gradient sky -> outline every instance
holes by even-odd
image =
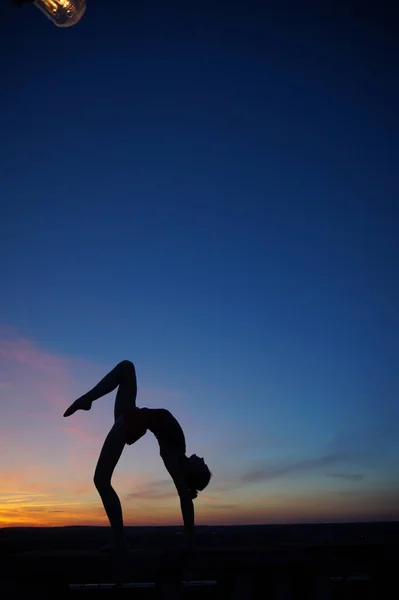
[[[294,2],[274,2],[266,9],[254,2],[140,2],[91,0],[82,22],[68,30],[56,29],[34,6],[17,7],[10,2],[1,4],[0,48],[3,89],[0,98],[0,239],[1,259],[0,340],[0,525],[107,524],[106,517],[91,478],[104,437],[112,424],[113,396],[100,399],[91,410],[63,420],[62,411],[122,359],[133,359],[139,376],[138,406],[166,407],[176,415],[185,430],[188,450],[206,458],[214,477],[196,502],[198,524],[272,523],[395,519],[399,517],[398,354],[399,191],[398,52],[393,18],[376,5],[358,12],[331,6],[327,9]],[[124,452],[113,481],[124,506],[126,524],[181,524],[178,499],[159,457],[156,439],[150,434]]]

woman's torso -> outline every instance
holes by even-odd
[[[184,433],[178,421],[168,410],[164,409],[137,408],[127,415],[125,419],[126,425],[127,443],[131,444],[144,434],[147,429],[151,431],[157,439],[160,447],[160,453],[166,447],[174,449],[180,453],[185,454],[186,450],[185,438]]]

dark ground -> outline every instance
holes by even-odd
[[[285,581],[289,579],[323,577],[334,583],[336,591],[345,578],[360,591],[358,595],[330,596],[334,598],[345,597],[368,599],[385,597],[381,587],[399,571],[399,522],[386,523],[314,525],[197,527],[198,549],[196,555],[184,563],[179,559],[178,548],[182,538],[180,527],[131,527],[126,529],[131,549],[125,569],[123,581],[153,581],[162,576],[174,576],[178,578],[232,580],[239,575],[258,581],[255,587],[270,585],[272,580]],[[71,583],[94,583],[115,581],[116,565],[112,557],[98,550],[111,539],[109,529],[104,527],[60,527],[54,528],[0,528],[0,582],[12,586],[25,584],[29,590],[40,585],[68,587]],[[263,592],[259,592],[254,598],[263,597]],[[2,593],[1,598],[5,600],[8,596]]]

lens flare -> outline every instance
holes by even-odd
[[[86,0],[35,0],[34,4],[56,25],[59,27],[69,27],[76,24],[82,17],[86,9]]]

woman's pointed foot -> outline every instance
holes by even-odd
[[[91,409],[92,403],[92,401],[88,401],[88,400],[83,398],[79,398],[65,411],[63,416],[66,417],[70,416],[75,412],[78,410],[83,410],[87,411]]]

